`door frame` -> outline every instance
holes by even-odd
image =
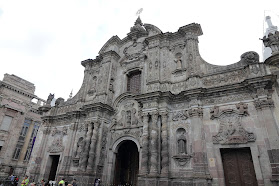
[[[224,145],[218,144],[220,145],[214,145],[214,147],[213,148],[216,161],[216,164],[218,176],[217,178],[220,185],[225,185],[225,176],[224,172],[222,159],[221,152],[220,148],[229,148],[233,149],[244,148],[250,148],[254,168],[257,182],[258,182],[258,184],[264,181],[263,173],[259,158],[259,150],[257,145],[255,144],[249,144],[251,145],[245,144],[228,145]]]

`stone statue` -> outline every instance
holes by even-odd
[[[54,96],[55,95],[50,93],[47,100],[46,104],[49,105],[50,105],[50,104],[54,97]]]
[[[77,147],[76,156],[74,157],[79,158],[80,158],[82,154],[82,153],[84,150],[85,145],[85,141],[82,136],[81,138],[79,138],[77,145]]]
[[[136,111],[137,111],[134,107],[131,111],[132,115],[131,120],[131,124],[133,125],[137,125],[138,123],[138,118],[136,116]]]
[[[182,67],[182,59],[181,58],[182,56],[179,52],[176,56],[176,59],[174,60],[176,64],[176,69],[181,69]]]
[[[181,154],[186,154],[186,141],[185,132],[182,132],[179,136],[177,140],[178,146],[178,153]]]

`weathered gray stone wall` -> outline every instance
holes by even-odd
[[[200,25],[195,23],[180,27],[176,33],[163,33],[155,26],[148,24],[143,25],[139,18],[125,38],[121,40],[118,36],[114,36],[102,47],[96,59],[83,60],[81,64],[85,67],[83,83],[80,90],[74,97],[51,108],[47,106],[41,109],[46,111],[43,117],[44,123],[39,134],[28,169],[29,174],[36,179],[44,178],[48,179],[50,167],[49,155],[60,155],[56,178],[65,177],[69,180],[76,178],[80,184],[88,184],[93,183],[95,178],[100,178],[103,183],[110,184],[114,183],[116,155],[120,146],[127,140],[133,141],[137,146],[139,154],[139,164],[138,185],[225,185],[224,171],[220,149],[227,148],[250,148],[257,182],[260,185],[271,185],[276,182],[276,170],[279,145],[278,128],[278,92],[275,73],[277,69],[264,63],[260,63],[258,54],[254,52],[247,52],[241,55],[239,62],[228,66],[218,66],[209,64],[202,59],[198,50],[198,36],[203,35]],[[127,82],[130,75],[135,71],[140,72],[140,91],[135,93],[127,91]]]

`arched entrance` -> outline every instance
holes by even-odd
[[[123,185],[128,184],[134,186],[138,185],[137,184],[137,178],[139,167],[139,154],[137,146],[135,142],[128,140],[121,142],[117,152],[115,161],[114,182],[115,185]]]

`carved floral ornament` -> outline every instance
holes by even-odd
[[[218,144],[239,144],[243,143],[254,142],[256,139],[254,133],[246,131],[242,125],[241,121],[241,117],[249,115],[248,114],[248,105],[244,103],[237,103],[236,106],[238,110],[237,111],[232,109],[227,109],[220,112],[218,106],[214,106],[211,111],[212,115],[211,114],[211,119],[217,119],[220,123],[219,127],[219,131],[216,135],[212,136],[213,142],[213,143]]]

